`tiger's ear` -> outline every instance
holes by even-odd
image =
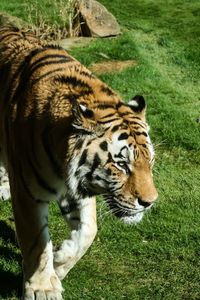
[[[144,97],[139,95],[137,95],[131,99],[128,103],[128,104],[133,111],[135,113],[142,114],[144,117],[145,113],[146,105]]]
[[[86,105],[79,104],[77,101],[75,104],[74,102],[72,109],[73,117],[72,126],[77,129],[81,131],[83,132],[81,133],[91,133],[93,132],[94,122],[94,112],[90,109],[85,106]]]

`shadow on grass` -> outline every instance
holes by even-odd
[[[21,290],[22,282],[22,276],[13,274],[12,272],[6,271],[0,271],[0,299],[5,299],[5,298],[9,299],[10,296],[14,294],[17,295],[18,299],[22,294],[22,288]]]
[[[22,288],[21,290],[22,282],[22,275],[18,274],[15,274],[11,271],[7,270],[3,270],[3,261],[9,262],[8,261],[10,260],[15,261],[21,265],[21,256],[15,252],[6,245],[11,244],[15,247],[17,246],[16,241],[15,233],[13,229],[7,224],[3,221],[0,221],[0,238],[2,241],[2,246],[0,246],[1,265],[0,266],[0,299],[3,299],[11,297],[11,295],[17,295],[19,298],[22,293]]]

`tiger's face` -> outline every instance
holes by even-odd
[[[141,220],[145,211],[150,208],[157,197],[157,192],[153,182],[152,171],[154,160],[154,150],[148,132],[148,126],[144,118],[145,103],[143,97],[138,96],[128,105],[122,104],[118,109],[114,122],[103,123],[103,137],[101,132],[102,126],[96,129],[97,135],[95,136],[94,132],[85,136],[82,149],[78,158],[76,172],[78,184],[78,189],[83,192],[93,195],[102,194],[106,200],[113,214],[127,223],[136,223]],[[85,111],[85,117],[89,113]],[[90,118],[93,114],[90,112]]]

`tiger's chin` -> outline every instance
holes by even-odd
[[[121,217],[120,220],[126,224],[130,225],[134,225],[138,223],[142,220],[144,214],[143,210],[142,212],[139,212],[134,215]]]

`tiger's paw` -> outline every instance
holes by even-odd
[[[48,278],[44,277],[43,279],[41,278],[37,278],[31,279],[25,283],[24,294],[22,298],[22,300],[63,300],[62,293],[63,289],[61,283],[56,274]]]
[[[29,288],[27,289],[26,289],[25,293],[22,299],[23,300],[63,300],[61,292],[57,291],[50,291],[38,290],[34,291],[33,289]]]

